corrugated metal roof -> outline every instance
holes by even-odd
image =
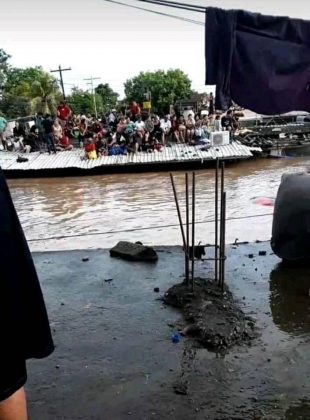
[[[76,149],[72,151],[60,152],[50,155],[46,153],[36,152],[24,155],[29,161],[20,163],[15,161],[19,154],[14,152],[8,152],[0,151],[0,167],[6,171],[13,170],[32,170],[74,168],[85,169],[85,170],[97,167],[109,165],[132,165],[162,163],[169,162],[186,161],[190,162],[195,161],[204,161],[213,160],[217,158],[224,159],[244,159],[252,157],[252,151],[262,152],[260,148],[251,148],[235,142],[229,145],[214,147],[204,150],[202,146],[173,145],[170,147],[165,147],[159,152],[156,151],[152,153],[141,152],[120,156],[103,156],[93,160],[84,159],[84,151]]]

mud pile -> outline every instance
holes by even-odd
[[[182,331],[184,335],[192,337],[199,341],[202,345],[210,350],[218,351],[226,349],[243,342],[248,342],[256,336],[255,323],[251,318],[245,315],[233,298],[232,294],[227,287],[222,291],[217,283],[203,279],[195,279],[194,292],[184,283],[177,284],[170,288],[164,295],[164,303],[181,309],[186,323]]]

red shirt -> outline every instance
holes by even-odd
[[[179,129],[179,125],[178,121],[173,119],[171,123],[172,129],[173,131],[177,131]]]
[[[57,113],[58,117],[62,120],[68,120],[69,117],[71,113],[71,109],[66,105],[62,106],[61,104],[57,109]]]
[[[131,114],[136,115],[140,114],[140,107],[137,105],[131,105],[130,108]]]
[[[68,147],[70,144],[69,138],[67,136],[63,136],[60,140],[60,144],[64,147]]]
[[[85,151],[88,152],[95,151],[96,149],[95,144],[93,143],[89,143],[91,144],[86,144],[85,147]]]

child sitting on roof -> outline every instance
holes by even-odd
[[[84,145],[85,155],[87,159],[97,159],[97,155],[96,148],[95,144],[92,138],[87,138]]]

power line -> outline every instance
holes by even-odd
[[[153,1],[157,3],[162,3],[168,5],[174,5],[190,7],[196,9],[198,10],[196,11],[201,11],[205,12],[206,8],[206,6],[201,6],[188,3],[179,2],[168,0],[136,0],[139,1],[147,2],[149,1]]]
[[[174,15],[166,13],[140,7],[124,3],[114,0],[101,0],[114,4],[116,4],[129,7],[135,9],[144,11],[148,12],[162,16],[168,17],[194,24],[203,26],[205,25],[203,22]]]
[[[202,6],[192,5],[184,3],[174,2],[163,0],[137,0],[137,1],[145,3],[155,4],[156,5],[169,7],[176,8],[181,10],[185,10],[190,11],[201,13],[205,13],[205,7]]]
[[[162,228],[179,227],[179,224],[170,224],[166,225],[149,226],[145,227],[135,228],[120,230],[113,230],[102,232],[97,232],[85,233],[70,235],[58,236],[42,238],[33,239],[29,239],[28,242],[36,242],[50,240],[55,240],[71,238],[90,236],[107,235],[122,233],[128,233],[136,231],[152,230]],[[235,217],[231,217],[226,219],[228,221],[263,217],[268,216],[272,216],[274,213],[264,213],[266,214],[252,215]],[[196,224],[206,224],[216,222],[212,219],[207,220],[197,221]],[[89,220],[94,220],[93,218]]]

